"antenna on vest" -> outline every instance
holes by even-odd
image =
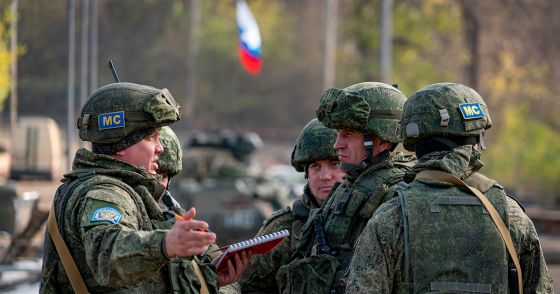
[[[108,63],[110,70],[111,70],[116,83],[120,83],[120,81],[118,77],[112,61],[113,60],[109,60],[109,63]]]

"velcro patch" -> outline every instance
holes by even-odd
[[[478,103],[470,103],[468,104],[460,104],[459,106],[462,114],[465,119],[471,119],[475,118],[484,117],[485,116],[480,107]]]
[[[108,113],[99,115],[98,120],[99,129],[101,130],[125,127],[125,115],[124,111],[119,111],[121,112]]]
[[[109,221],[115,224],[119,223],[122,217],[122,214],[116,209],[112,207],[103,207],[96,210],[95,211],[92,216],[91,221],[91,222],[100,221]]]

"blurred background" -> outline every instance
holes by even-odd
[[[487,103],[494,124],[484,137],[487,148],[480,159],[487,165],[480,171],[503,185],[508,193],[520,200],[537,228],[551,273],[560,282],[560,205],[560,84],[560,1],[549,0],[246,0],[260,31],[258,70],[248,71],[240,61],[241,40],[235,0],[74,0],[60,1],[38,0],[0,0],[0,149],[1,201],[8,203],[1,214],[0,255],[3,260],[0,289],[8,290],[19,283],[10,274],[25,273],[21,281],[34,281],[33,270],[16,270],[18,263],[40,254],[44,222],[63,173],[67,172],[75,151],[81,147],[90,148],[79,140],[75,122],[82,104],[96,88],[115,82],[106,62],[113,61],[121,81],[169,89],[183,110],[183,119],[172,127],[184,144],[184,172],[171,182],[176,186],[170,191],[186,205],[200,207],[200,217],[229,233],[218,239],[219,245],[254,235],[268,214],[295,201],[305,183],[304,178],[289,166],[290,154],[301,129],[315,116],[315,109],[324,91],[331,87],[342,88],[364,81],[381,81],[396,85],[407,96],[427,85],[440,82],[462,83],[475,89]]]

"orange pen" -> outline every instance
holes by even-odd
[[[173,212],[175,218],[179,220],[186,221],[187,221],[186,219]],[[202,229],[196,229],[194,230],[200,231],[212,233],[211,232],[210,230],[201,228]],[[171,211],[168,212],[171,213]]]

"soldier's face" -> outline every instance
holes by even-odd
[[[356,164],[368,155],[364,146],[364,140],[363,133],[358,131],[352,130],[339,129],[337,140],[334,146],[339,152],[339,161],[350,164]]]
[[[159,159],[157,155],[163,152],[163,148],[159,140],[160,132],[156,132],[140,141],[134,145],[122,150],[111,156],[124,161],[133,165],[137,167],[143,166],[148,173],[152,174],[156,174],[156,170],[158,169],[157,160]]]
[[[356,164],[366,157],[367,153],[364,144],[364,137],[362,132],[352,130],[338,129],[339,133],[334,148],[339,151],[339,160],[342,162],[352,164]],[[391,150],[392,144],[383,141],[377,137],[372,135],[373,150],[373,157],[385,150]],[[345,172],[349,171],[343,170]]]
[[[323,200],[327,197],[330,190],[334,184],[338,181],[342,182],[342,176],[345,174],[339,170],[340,162],[336,160],[321,160],[319,161],[315,161],[309,164],[308,169],[308,175],[309,185],[312,192],[315,197],[319,199]]]

